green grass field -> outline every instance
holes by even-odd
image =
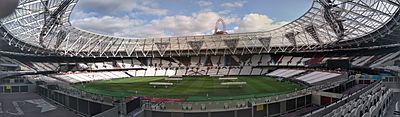
[[[119,97],[132,96],[145,96],[165,98],[183,98],[187,101],[217,100],[242,99],[256,97],[262,97],[286,93],[295,91],[296,89],[299,90],[305,88],[298,84],[290,82],[281,82],[269,77],[261,76],[237,76],[238,78],[237,82],[247,82],[247,84],[241,87],[237,86],[223,86],[219,83],[224,82],[229,82],[227,81],[222,81],[217,78],[203,77],[184,77],[183,81],[169,81],[175,84],[174,86],[170,86],[166,88],[162,86],[155,88],[149,85],[149,82],[169,82],[164,80],[165,77],[137,77],[133,78],[119,79],[107,81],[98,81],[90,83],[84,84],[76,84],[75,87],[81,90],[102,95]]]

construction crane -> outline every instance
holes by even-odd
[[[214,35],[221,35],[228,34],[226,31],[226,26],[225,21],[221,18],[220,17],[217,21],[215,26]],[[219,31],[218,28],[219,30],[219,26],[220,22],[222,25],[222,30]]]

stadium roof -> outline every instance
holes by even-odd
[[[393,25],[398,25],[399,0],[314,0],[312,6],[304,15],[288,24],[276,29],[258,32],[238,33],[234,34],[218,35],[189,36],[171,37],[125,38],[116,37],[89,32],[75,27],[70,24],[69,17],[77,3],[79,4],[78,0],[20,0],[20,4],[14,14],[10,16],[0,20],[0,29],[1,35],[9,41],[10,45],[12,44],[26,50],[43,51],[56,53],[62,55],[92,57],[112,56],[110,57],[125,56],[131,57],[138,56],[153,56],[180,55],[185,52],[193,54],[198,54],[204,51],[210,53],[216,54],[221,52],[230,54],[247,53],[258,53],[276,51],[291,51],[321,48],[344,43],[358,43],[360,40],[365,41],[376,40],[377,33],[382,36],[391,33]]]

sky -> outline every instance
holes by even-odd
[[[311,6],[313,0],[80,0],[78,3],[71,16],[71,24],[82,29],[102,34],[120,37],[137,38],[162,37],[171,36],[206,35],[213,34],[216,21],[221,17],[226,23],[228,33],[235,33],[261,31],[265,31],[274,29],[290,22],[296,19],[305,13]]]

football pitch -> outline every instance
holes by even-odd
[[[164,77],[139,77],[120,79],[105,81],[99,81],[83,84],[79,84],[73,85],[77,88],[84,91],[94,93],[101,95],[118,97],[133,96],[144,96],[162,98],[177,98],[184,99],[187,101],[221,100],[240,99],[269,96],[287,93],[303,89],[304,86],[287,81],[281,81],[265,76],[231,76],[239,79],[235,80],[220,80],[219,78],[204,76],[202,77],[183,77],[183,81],[166,81]],[[168,87],[160,86],[155,87],[149,84],[151,82],[158,82],[173,83],[173,85]],[[242,85],[236,85],[232,86],[220,85],[224,82],[245,82],[248,84]]]

